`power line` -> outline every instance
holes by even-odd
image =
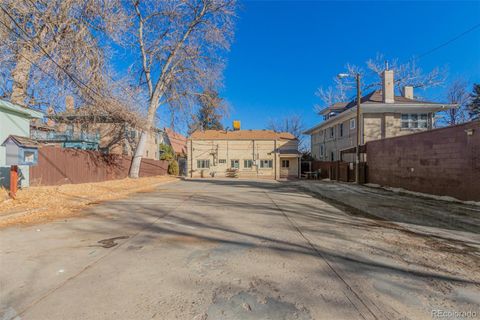
[[[72,81],[75,84],[79,87],[81,87],[78,82],[85,88],[96,94],[98,96],[102,98],[106,97],[93,89],[76,77],[71,74],[64,68],[56,62],[54,58],[39,44],[33,41],[26,31],[22,29],[10,14],[1,6],[2,11],[6,13],[12,21],[28,38],[27,39],[15,30],[11,28],[2,21],[0,21],[7,29],[14,33],[21,38],[29,43],[36,45],[44,53],[46,57],[54,63],[56,67],[63,71]],[[31,63],[35,66],[41,71],[48,76],[54,80],[57,79],[49,73],[44,70],[37,64],[31,60],[20,53],[18,54]],[[139,100],[131,95],[126,88],[117,83],[115,84],[122,89],[132,100],[140,104],[143,104]],[[112,81],[116,82],[116,80],[108,74],[106,74]],[[93,97],[89,95],[89,97],[93,99]]]
[[[480,23],[479,23],[461,33],[447,41],[425,52],[417,57],[419,59],[440,49],[446,46],[462,37],[480,27]]]
[[[101,98],[105,97],[99,93],[95,90],[91,88],[82,81],[71,74],[63,67],[55,61],[55,59],[39,44],[33,41],[33,40],[28,33],[24,30],[23,29],[3,6],[1,6],[2,11],[8,16],[17,27],[19,29],[26,35],[28,39],[26,39],[22,36],[20,35],[23,39],[35,45],[44,53],[46,57],[50,60],[72,80],[76,85],[80,87],[80,85],[78,85],[77,81],[85,88],[91,91]],[[12,31],[13,31],[10,27],[6,27]],[[18,32],[17,35],[19,35]]]

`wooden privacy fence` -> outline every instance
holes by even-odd
[[[106,155],[96,151],[90,151],[71,149],[65,149],[53,146],[46,146],[39,149],[38,165],[30,167],[30,185],[49,185],[74,184],[92,182],[97,182],[127,178],[132,157],[112,154]],[[147,159],[142,159],[140,170],[140,176],[143,177],[167,174],[168,165],[167,161]]]
[[[321,179],[329,178],[331,180],[336,180],[346,182],[351,182],[355,181],[355,164],[341,161],[312,161],[312,171],[321,170]],[[362,162],[360,165],[360,182],[365,184],[366,180],[366,163]]]

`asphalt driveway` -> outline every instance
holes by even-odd
[[[441,312],[469,312],[480,319],[480,284],[479,255],[474,246],[480,244],[479,234],[461,230],[464,241],[469,243],[469,251],[438,247],[433,240],[415,236],[404,222],[401,230],[392,224],[346,210],[337,204],[303,192],[296,185],[289,183],[231,180],[193,180],[167,184],[150,193],[139,193],[127,199],[105,203],[94,207],[82,217],[33,226],[0,230],[0,319],[203,319],[431,319]]]

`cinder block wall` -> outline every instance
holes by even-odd
[[[480,121],[470,122],[470,123],[403,136],[368,142],[367,147],[368,182],[378,184],[383,186],[398,187],[413,191],[439,195],[451,196],[463,200],[469,200],[480,201]]]

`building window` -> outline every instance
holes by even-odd
[[[356,122],[355,124],[356,120],[354,119],[350,119],[350,129],[355,129],[355,128]]]
[[[419,128],[426,128],[424,129],[428,128],[428,114],[420,114],[419,122],[418,125],[419,123]]]
[[[252,168],[253,164],[253,160],[244,160],[244,168]]]
[[[343,126],[344,126],[342,122],[341,124],[339,124],[340,137],[343,137]]]
[[[226,164],[226,159],[219,159],[219,164]]]
[[[407,129],[428,128],[428,114],[402,114],[401,117],[401,128],[403,129]]]
[[[330,130],[330,138],[333,138],[334,136],[334,127],[331,127]]]
[[[239,160],[231,160],[231,168],[239,169]]]
[[[210,160],[197,160],[197,168],[203,169],[211,167],[210,166]]]
[[[334,152],[331,152],[331,161],[335,161]]]
[[[290,161],[288,160],[282,160],[282,164],[281,162],[282,168],[289,168]]]
[[[273,160],[261,160],[260,163],[260,168],[273,168]]]
[[[320,156],[323,157],[324,155],[324,145],[322,145],[324,144],[320,145]]]

